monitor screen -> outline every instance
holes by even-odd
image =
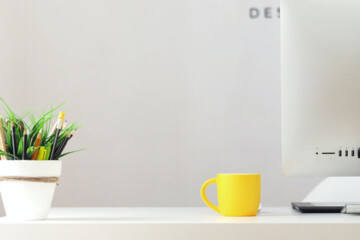
[[[294,176],[356,176],[360,174],[360,34],[360,1],[354,0],[339,1],[307,0],[296,1],[292,0],[281,0],[281,94],[282,114],[281,118],[282,130],[282,167],[285,175]]]

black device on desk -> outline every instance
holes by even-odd
[[[345,203],[321,203],[301,202],[293,202],[292,204],[291,202],[293,209],[294,209],[302,213],[341,213],[342,209],[345,207]]]

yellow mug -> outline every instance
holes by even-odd
[[[256,216],[258,211],[260,202],[261,184],[261,178],[260,174],[218,174],[216,178],[210,179],[203,184],[201,188],[201,195],[202,199],[206,205],[215,211],[225,216]],[[208,185],[213,183],[217,183],[217,190],[218,200],[219,206],[216,206],[209,201],[206,196],[205,191]]]

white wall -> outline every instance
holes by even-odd
[[[1,95],[19,112],[25,107],[40,110],[46,105],[68,101],[65,110],[70,121],[77,120],[85,125],[70,142],[70,150],[87,146],[87,150],[64,159],[63,175],[54,200],[55,206],[202,206],[199,190],[203,182],[221,172],[258,172],[262,174],[262,200],[265,205],[284,205],[302,198],[319,180],[310,178],[287,178],[282,176],[280,157],[280,93],[279,62],[279,21],[276,10],[279,1],[230,0],[74,0],[0,0],[0,67]],[[249,7],[258,7],[262,12],[259,18],[249,19]],[[265,7],[270,7],[271,18],[265,18],[263,13]],[[211,199],[216,199],[213,186],[210,190]]]

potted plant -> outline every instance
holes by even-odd
[[[0,190],[7,218],[23,220],[34,220],[47,218],[53,197],[55,189],[61,174],[61,167],[62,163],[59,159],[75,151],[65,153],[64,150],[69,141],[79,127],[75,122],[69,126],[65,120],[65,113],[60,112],[54,125],[52,125],[52,119],[56,116],[55,113],[64,103],[41,115],[36,119],[33,113],[28,112],[20,116],[14,113],[2,98],[0,100],[7,115],[0,117]],[[29,120],[28,124],[25,120]]]

